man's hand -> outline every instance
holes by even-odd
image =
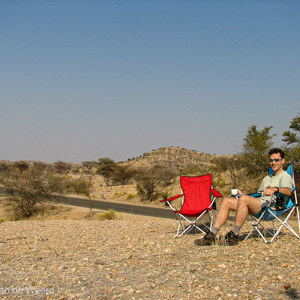
[[[264,192],[263,195],[264,196],[270,196],[274,194],[276,191],[277,193],[277,188],[275,187],[267,187]]]
[[[243,192],[242,191],[238,189],[238,195],[243,195]]]

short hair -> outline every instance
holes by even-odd
[[[281,150],[283,149],[277,148],[272,148],[269,152],[269,156],[273,155],[271,154],[279,153],[282,159],[286,156],[285,155],[283,151]]]

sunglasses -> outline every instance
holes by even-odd
[[[279,159],[277,158],[275,159],[269,159],[269,162],[272,163],[273,161],[278,162],[279,162],[283,159]]]

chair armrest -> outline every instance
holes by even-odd
[[[246,195],[251,196],[257,198],[261,197],[263,195],[260,193],[255,193],[251,194],[248,194]]]
[[[211,189],[211,191],[214,197],[223,197],[217,190],[213,189]]]
[[[291,195],[288,195],[284,194],[279,191],[279,192],[273,194],[275,195],[281,197],[279,196],[291,197],[293,192],[294,192],[296,188],[294,187],[292,188],[291,189]]]
[[[247,195],[257,198],[261,197],[263,195],[260,193],[254,193],[252,194],[247,194]],[[285,196],[289,197],[289,196],[284,194],[280,192],[276,192],[278,193],[274,193],[274,195],[279,196]],[[295,188],[294,189],[293,187],[291,191],[293,192]]]
[[[178,195],[168,199],[164,199],[160,200],[160,202],[164,202],[168,201],[169,202],[174,200],[178,198],[183,196],[183,194],[179,194],[181,195]]]
[[[281,197],[279,196],[284,196],[289,197],[289,196],[284,194],[280,192],[276,192],[278,193],[274,193],[274,195],[278,196]]]

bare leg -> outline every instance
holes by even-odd
[[[237,209],[235,221],[235,225],[242,227],[249,213],[256,214],[260,212],[261,208],[261,201],[258,199],[247,195],[243,195],[238,199],[237,208]]]
[[[219,211],[218,211],[216,219],[213,225],[213,227],[219,228],[227,221],[229,214],[230,210],[232,210],[236,211],[238,207],[238,199],[236,198],[224,198],[221,203],[221,205]]]
[[[257,214],[261,209],[261,201],[258,199],[247,195],[243,195],[239,198],[224,198],[222,202],[212,229],[203,237],[201,239],[195,240],[195,244],[200,246],[211,245],[216,242],[216,230],[222,226],[228,219],[230,210],[236,211],[236,216],[234,230],[236,229],[240,230],[246,219],[249,213]],[[229,245],[232,245],[238,243],[238,233],[235,231],[230,231],[225,237],[225,239]]]

